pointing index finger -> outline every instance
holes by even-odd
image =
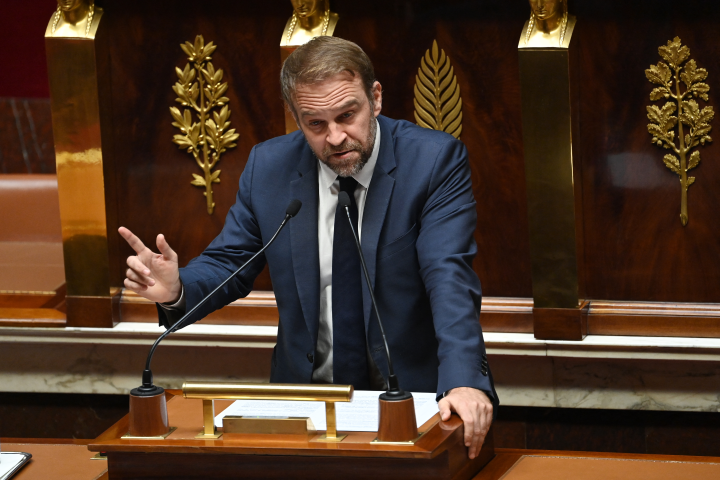
[[[139,254],[146,248],[142,241],[128,229],[124,227],[121,227],[117,230],[120,234],[127,242],[134,251]]]

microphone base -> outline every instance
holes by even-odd
[[[135,437],[161,437],[168,434],[170,430],[168,419],[166,398],[164,390],[160,387],[156,387],[153,392],[136,389],[131,390],[130,399],[129,428],[128,435]]]
[[[379,425],[377,441],[382,442],[409,442],[415,440],[418,436],[417,423],[415,413],[413,396],[408,392],[404,392],[403,398],[397,399],[401,396],[390,396],[385,393],[380,395],[379,402]]]

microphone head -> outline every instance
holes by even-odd
[[[349,196],[347,192],[343,191],[341,191],[338,196],[338,205],[343,208],[349,207],[351,204]]]
[[[302,204],[302,202],[297,199],[293,199],[288,206],[286,210],[286,215],[293,217],[300,211]]]

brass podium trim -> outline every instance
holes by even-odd
[[[182,388],[184,397],[190,399],[203,399],[203,430],[196,438],[218,439],[222,434],[218,434],[214,422],[214,400],[218,399],[241,400],[275,400],[298,401],[325,401],[326,413],[326,433],[318,438],[311,440],[318,442],[340,442],[348,435],[337,435],[335,402],[350,402],[354,394],[354,389],[352,385],[284,384],[272,384],[250,383],[243,384],[229,383],[217,383],[185,382]]]
[[[170,427],[169,431],[165,434],[158,436],[135,436],[128,434],[130,433],[124,435],[119,438],[129,440],[164,440],[178,428],[176,427]]]
[[[222,435],[217,432],[217,429],[214,423],[215,414],[214,407],[214,400],[202,399],[203,409],[203,431],[194,437],[198,439],[219,439]]]
[[[257,417],[235,416],[225,416],[223,419],[223,434],[254,434],[285,435],[302,435],[315,434],[316,430],[310,418],[308,417]]]
[[[409,441],[402,441],[398,442],[388,441],[382,441],[376,438],[370,442],[371,444],[382,445],[410,446],[415,445],[415,443],[421,439],[425,432],[420,432],[417,437]]]

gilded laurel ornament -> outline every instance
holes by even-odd
[[[449,59],[443,50],[439,49],[435,39],[432,48],[427,51],[421,61],[421,66],[418,70],[414,92],[415,96],[414,100],[415,110],[414,115],[418,125],[426,128],[444,131],[459,139],[462,132],[462,100],[460,96],[460,88]]]
[[[236,147],[235,141],[239,138],[239,134],[235,133],[235,129],[229,129],[231,113],[227,104],[230,100],[224,95],[228,88],[227,82],[222,82],[223,69],[216,70],[211,61],[211,55],[218,47],[211,42],[205,45],[203,35],[197,35],[194,44],[187,42],[179,46],[188,56],[189,63],[182,69],[175,67],[178,80],[172,88],[179,98],[175,100],[183,106],[182,112],[178,107],[171,107],[170,112],[175,121],[171,124],[180,130],[181,134],[174,135],[173,140],[179,147],[192,154],[203,175],[193,174],[192,186],[205,187],[208,214],[213,214],[214,207],[212,183],[220,183],[220,170],[213,171],[223,153],[228,149]],[[198,120],[194,121],[193,112]]]
[[[696,178],[688,175],[689,171],[697,167],[700,161],[700,152],[696,148],[713,140],[709,135],[714,114],[712,105],[701,109],[696,100],[708,101],[709,85],[703,81],[709,76],[706,69],[697,67],[695,60],[690,59],[690,49],[682,45],[679,36],[674,39],[658,49],[660,55],[664,60],[646,70],[645,74],[649,81],[658,86],[651,91],[650,96],[651,101],[668,100],[662,107],[651,105],[647,107],[648,117],[651,123],[647,125],[654,144],[672,151],[663,158],[664,163],[669,169],[680,177],[681,191],[681,223],[684,227],[688,222],[687,197],[689,187],[695,182]],[[677,128],[677,144],[674,136]]]

